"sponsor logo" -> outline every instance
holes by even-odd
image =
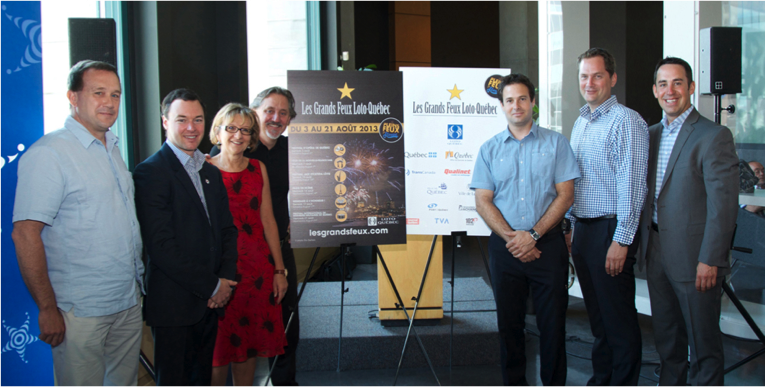
[[[420,221],[420,219],[418,218],[407,218],[406,220],[406,224],[409,225],[419,225]]]
[[[467,206],[459,205],[458,211],[476,211],[476,207],[474,206]]]
[[[395,143],[403,138],[403,126],[401,122],[395,118],[391,117],[385,119],[380,123],[379,128],[379,133],[381,138],[385,141],[391,143]]]
[[[448,211],[448,209],[444,208],[438,208],[438,206],[436,203],[432,203],[428,205],[429,212],[430,211],[437,211],[441,212]]]
[[[449,224],[449,219],[447,218],[434,218],[436,224]]]
[[[437,152],[429,152],[425,153],[417,152],[405,152],[405,158],[437,158]]]
[[[445,175],[452,176],[469,176],[471,175],[471,171],[470,169],[466,170],[458,169],[445,169],[444,171]]]
[[[462,140],[463,138],[463,125],[461,124],[451,124],[447,126],[447,139],[450,140]]]
[[[406,169],[406,175],[409,176],[410,174],[415,175],[435,175],[436,173],[435,171],[415,170]]]
[[[369,217],[367,218],[368,222],[368,226],[377,226],[377,217]]]
[[[485,82],[485,90],[488,95],[493,98],[497,98],[500,92],[499,87],[503,77],[500,75],[491,75]]]
[[[478,222],[478,218],[466,218],[466,224],[467,226],[471,226],[475,225],[476,222]]]
[[[446,151],[445,153],[445,157],[443,158],[453,161],[473,161],[473,155],[469,153],[463,153],[451,151]]]
[[[431,195],[435,195],[439,194],[439,195],[448,193],[447,192],[447,184],[443,183],[436,187],[431,187],[427,188],[427,193]]]

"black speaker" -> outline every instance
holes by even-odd
[[[109,63],[117,67],[116,38],[116,25],[114,20],[110,18],[69,18],[70,67],[82,60],[95,60]]]
[[[699,85],[701,94],[732,94],[741,93],[742,73],[742,27],[711,27],[700,30],[700,76]]]

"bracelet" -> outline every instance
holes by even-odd
[[[274,273],[275,275],[280,274],[284,275],[286,278],[287,274],[287,269],[283,269],[281,270],[275,270]]]

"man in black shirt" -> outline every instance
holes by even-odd
[[[288,291],[282,303],[283,321],[286,327],[293,310],[294,315],[287,334],[288,344],[285,348],[285,354],[278,357],[276,366],[272,375],[272,384],[276,386],[281,385],[298,385],[295,380],[296,366],[295,352],[299,341],[299,318],[297,301],[297,277],[295,260],[289,237],[289,221],[288,198],[289,187],[288,138],[282,135],[291,121],[296,115],[294,98],[289,90],[275,86],[264,90],[257,95],[250,106],[258,117],[260,126],[259,143],[256,148],[245,152],[246,157],[258,159],[266,166],[269,179],[273,210],[278,228],[283,260],[287,273],[275,273],[275,275],[286,274],[288,282]],[[216,145],[211,151],[211,156],[220,152]],[[270,365],[274,363],[274,358],[270,358]]]

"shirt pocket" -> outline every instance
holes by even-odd
[[[555,176],[555,152],[552,150],[540,150],[531,154],[531,163],[528,167],[532,174],[538,177],[551,178],[549,177]]]

